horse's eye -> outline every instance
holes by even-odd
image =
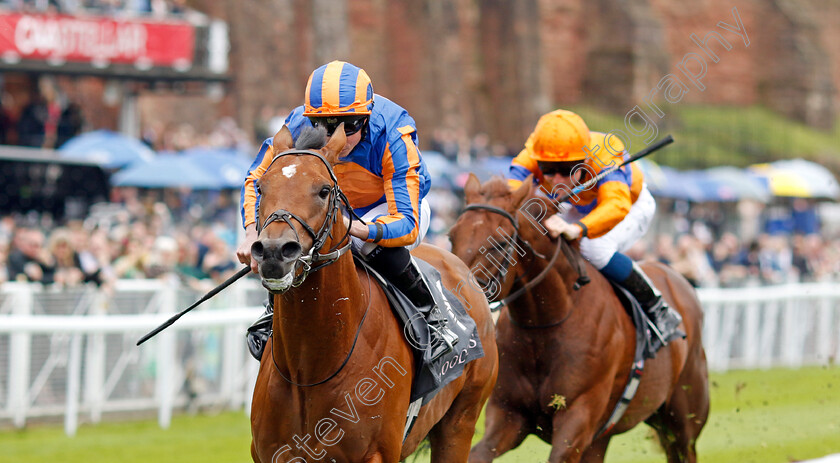
[[[319,197],[322,199],[326,199],[329,195],[331,190],[329,187],[325,186],[319,191]]]
[[[256,190],[257,194],[261,195],[262,194],[261,191],[260,183],[258,181],[256,184]]]

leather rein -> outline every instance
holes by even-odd
[[[281,157],[291,155],[305,155],[314,156],[324,163],[333,182],[330,192],[330,205],[325,220],[317,232],[308,224],[297,215],[285,209],[279,209],[271,213],[261,225],[258,216],[256,221],[258,234],[269,224],[275,222],[285,222],[293,231],[298,242],[300,238],[298,231],[290,219],[295,219],[313,239],[313,245],[307,254],[297,258],[294,272],[301,271],[293,280],[292,287],[299,287],[309,274],[335,262],[346,252],[350,249],[349,228],[336,245],[324,254],[319,253],[326,241],[331,235],[333,225],[340,215],[341,206],[344,205],[351,216],[361,220],[355,213],[350,205],[348,200],[339,187],[337,178],[331,165],[320,153],[310,150],[291,149],[278,154],[273,158],[266,171]],[[275,359],[273,345],[271,350],[272,362],[278,374],[287,382],[298,387],[309,387],[323,384],[335,377],[347,364],[354,350],[372,301],[370,283],[369,279],[368,303],[357,328],[352,345],[347,355],[337,370],[323,380],[307,384],[297,383],[282,373]],[[345,246],[340,244],[346,240]]]
[[[511,242],[505,240],[505,263],[509,263],[514,250],[513,242],[518,242],[524,245],[535,256],[543,260],[548,260],[546,267],[534,278],[530,280],[517,290],[500,300],[492,302],[490,306],[492,311],[498,311],[503,305],[507,305],[521,296],[544,280],[548,273],[554,266],[562,250],[568,261],[579,275],[572,288],[576,291],[590,282],[580,255],[572,250],[565,239],[558,237],[555,250],[550,259],[539,253],[526,241],[521,238],[518,221],[513,215],[501,208],[487,204],[476,203],[468,205],[464,208],[463,212],[471,210],[485,210],[505,217],[514,226],[514,234]],[[568,316],[557,322],[545,325],[523,325],[510,318],[511,322],[520,327],[528,329],[537,329],[553,327],[562,324]],[[507,273],[509,267],[499,269],[499,273]]]

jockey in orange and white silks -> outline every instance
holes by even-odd
[[[681,321],[679,314],[669,308],[639,266],[623,253],[647,232],[655,212],[655,201],[645,185],[643,173],[638,167],[629,164],[606,175],[590,188],[571,196],[569,207],[545,220],[544,225],[552,237],[563,236],[568,239],[580,239],[580,253],[610,280],[624,287],[636,297],[659,329],[660,340],[666,342],[684,335],[676,329]],[[508,176],[511,187],[516,187],[531,174],[545,193],[564,195],[608,168],[618,165],[629,156],[618,137],[590,131],[584,121],[575,113],[564,110],[556,110],[541,117],[523,149],[511,164]]]
[[[406,110],[384,97],[374,94],[371,80],[364,70],[346,62],[333,61],[318,68],[311,74],[305,90],[304,104],[294,109],[285,122],[294,140],[307,128],[324,128],[328,137],[342,124],[348,141],[339,156],[340,160],[334,167],[339,186],[355,211],[364,220],[348,222],[353,250],[362,255],[369,265],[388,279],[407,296],[426,317],[430,330],[430,349],[433,360],[452,350],[457,338],[446,326],[446,318],[440,316],[429,288],[408,251],[420,244],[428,230],[430,221],[430,208],[425,198],[430,189],[431,180],[419,150],[416,123]],[[251,257],[251,247],[257,238],[256,219],[260,198],[256,185],[277,153],[272,146],[273,139],[268,139],[262,145],[244,183],[241,195],[241,214],[246,233],[245,240],[237,250],[237,258],[257,271],[256,263]],[[269,305],[265,315],[250,328],[248,340],[252,354],[259,359],[270,327],[272,309]]]
[[[571,197],[571,207],[561,217],[570,223],[561,226],[553,217],[550,225],[556,225],[570,239],[581,237],[581,253],[599,270],[605,269],[615,252],[625,251],[644,235],[652,220],[655,210],[655,202],[645,185],[643,174],[638,167],[629,164],[609,174],[592,187]],[[575,181],[564,183],[571,188],[558,188],[559,193],[568,191],[608,168],[621,163],[627,155],[622,142],[616,136],[610,136],[608,141],[603,133],[589,131],[582,119],[568,111],[557,110],[542,117],[520,153],[512,162],[509,173],[509,185],[516,187],[529,175],[533,174],[535,181],[543,186],[544,191],[551,192],[558,182],[551,181],[564,178]]]

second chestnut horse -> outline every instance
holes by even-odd
[[[520,289],[533,280],[542,279],[507,305],[496,324],[500,369],[498,381],[487,405],[485,435],[471,451],[470,462],[488,462],[519,445],[528,434],[535,434],[552,446],[548,462],[602,462],[611,437],[630,429],[644,421],[656,430],[670,462],[696,462],[695,442],[709,415],[709,394],[705,353],[701,342],[702,310],[694,290],[682,276],[660,263],[645,263],[643,267],[672,307],[681,312],[687,337],[668,344],[645,364],[636,395],[617,424],[600,434],[624,391],[634,363],[636,328],[607,280],[592,265],[585,263],[591,282],[577,290],[573,287],[580,273],[576,263],[557,251],[560,244],[540,231],[537,214],[527,218],[528,205],[536,201],[548,202],[547,198],[535,196],[530,178],[516,191],[510,191],[506,180],[497,177],[482,185],[472,174],[465,187],[467,207],[449,233],[454,253],[475,269],[484,269],[482,276],[498,275],[498,299]],[[548,256],[558,256],[550,269]]]

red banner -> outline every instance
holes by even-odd
[[[194,29],[189,23],[178,21],[158,22],[138,20],[128,20],[97,17],[81,17],[56,15],[0,14],[0,58],[8,62],[23,59],[46,60],[59,63],[63,61],[88,62],[101,68],[110,63],[132,63],[141,69],[156,66],[173,67],[183,69],[189,68],[193,60],[194,50]]]

